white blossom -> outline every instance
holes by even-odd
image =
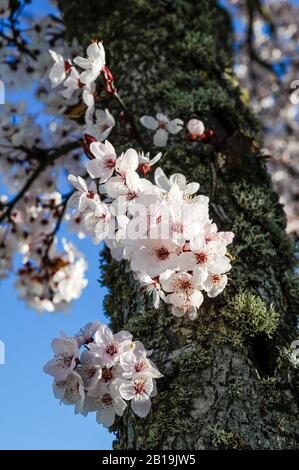
[[[168,293],[165,299],[168,303],[180,308],[189,303],[196,308],[199,308],[203,301],[203,296],[196,282],[196,278],[190,274],[186,272],[180,272],[176,273],[171,271],[165,271],[160,277],[161,284],[164,291]]]
[[[108,140],[106,140],[105,143],[97,142],[92,142],[90,146],[90,150],[95,158],[87,163],[87,170],[90,176],[95,179],[99,179],[100,183],[102,183],[110,179],[114,172],[117,158],[115,150]]]
[[[90,322],[88,323],[82,328],[80,330],[75,336],[75,338],[79,347],[84,346],[82,345],[87,345],[92,342],[93,342],[93,337],[100,325],[100,324],[99,320],[95,322]]]
[[[95,334],[94,342],[90,346],[92,351],[102,357],[105,364],[109,367],[115,363],[123,352],[128,351],[133,348],[132,338],[131,334],[125,331],[121,331],[114,335],[111,331],[107,326],[102,324],[99,327]]]
[[[147,272],[150,276],[158,276],[167,270],[171,270],[176,268],[178,255],[177,252],[177,245],[170,240],[153,240],[149,239],[144,241],[141,246],[135,250],[131,259],[131,269],[135,271]]]
[[[150,154],[148,153],[144,154],[143,152],[139,152],[138,156],[139,160],[139,167],[140,169],[143,173],[145,175],[150,171],[151,167],[157,163],[161,158],[162,157],[162,153],[160,152],[157,154],[156,155],[154,158],[150,159]]]
[[[128,352],[124,352],[120,357],[120,365],[122,369],[122,377],[129,379],[136,378],[142,375],[147,375],[153,378],[159,378],[163,376],[158,370],[154,364],[148,359],[146,351],[135,346],[134,350]]]
[[[59,339],[57,338],[52,341],[52,348],[55,354],[54,358],[49,361],[44,367],[44,371],[48,374],[53,376],[57,379],[64,380],[71,371],[75,368],[77,364],[78,354],[78,346],[76,340],[72,338],[63,338]]]
[[[52,87],[56,87],[62,83],[66,78],[69,71],[74,72],[72,71],[76,69],[73,69],[71,64],[69,60],[65,61],[65,60],[62,55],[52,50],[49,50],[50,53],[54,61],[54,65],[53,65],[49,74],[49,77],[51,81]]]
[[[213,298],[220,294],[226,286],[228,280],[226,275],[224,274],[209,274],[206,281],[203,284],[204,289],[207,293],[209,297]]]
[[[166,146],[168,140],[169,134],[176,134],[182,130],[183,126],[183,120],[176,118],[170,121],[166,116],[161,113],[157,113],[156,118],[146,115],[141,117],[140,120],[141,124],[148,129],[155,131],[154,135],[153,140],[155,146],[162,147]]]
[[[151,403],[150,396],[154,389],[153,384],[153,380],[149,376],[145,375],[141,375],[131,380],[132,381],[122,383],[119,390],[122,397],[126,400],[130,400],[132,409],[136,415],[143,418],[147,416],[149,412],[151,407]]]
[[[54,394],[56,398],[61,400],[61,403],[68,405],[74,405],[74,410],[76,414],[81,412],[83,405],[85,397],[83,382],[79,374],[75,371],[71,371],[64,379],[54,378],[53,388]]]
[[[78,371],[82,380],[84,384],[84,388],[87,390],[94,388],[102,376],[102,367],[103,363],[102,358],[88,350],[84,350],[81,354],[80,359],[80,367]]]
[[[105,64],[105,51],[102,42],[94,42],[88,46],[87,51],[87,58],[83,58],[79,56],[74,58],[74,63],[80,67],[85,70],[85,71],[80,74],[80,81],[88,84],[96,80],[100,74]]]
[[[80,133],[83,132],[83,147],[88,160],[85,165],[79,149],[72,149],[56,160],[44,170],[10,213],[10,220],[0,228],[0,277],[5,277],[12,268],[13,252],[18,251],[22,257],[22,266],[17,272],[16,287],[20,297],[39,312],[67,310],[73,300],[78,298],[87,283],[85,276],[87,266],[83,256],[70,244],[63,242],[63,250],[59,249],[57,233],[62,222],[67,221],[69,229],[77,234],[79,238],[90,237],[96,245],[105,241],[113,258],[119,261],[126,260],[136,280],[152,298],[155,309],[162,301],[170,304],[173,315],[180,316],[187,314],[193,319],[197,316],[204,296],[213,297],[221,293],[227,282],[227,274],[231,267],[227,246],[233,239],[232,232],[219,232],[217,227],[210,218],[208,197],[198,193],[199,182],[189,182],[183,174],[177,173],[166,176],[161,168],[156,168],[153,181],[148,178],[149,171],[162,157],[160,152],[153,157],[134,148],[117,149],[106,139],[117,122],[108,108],[99,109],[101,89],[108,93],[116,93],[112,75],[105,63],[105,52],[102,42],[95,41],[87,47],[87,57],[83,57],[77,41],[63,48],[60,40],[51,41],[58,50],[49,49],[54,63],[50,72],[51,86],[59,86],[57,98],[49,92],[50,83],[41,79],[47,72],[48,47],[41,44],[42,35],[39,27],[32,30],[31,40],[39,52],[34,74],[44,83],[41,95],[49,113],[59,116],[59,122],[51,121],[43,137],[43,128],[26,114],[23,106],[8,105],[4,113],[0,141],[7,149],[7,158],[0,160],[6,183],[16,194],[38,167],[37,159],[28,159],[28,149],[37,148],[36,152],[54,154],[60,144],[68,146],[71,137],[80,147]],[[195,117],[185,124],[179,119],[170,120],[161,112],[154,117],[146,115],[140,119],[141,124],[154,132],[154,144],[165,146],[170,133],[176,135],[185,127],[193,136],[201,138],[205,125]],[[40,23],[47,37],[60,37],[60,25],[51,19]],[[64,195],[59,189],[61,176],[66,170],[69,174],[68,180],[73,189]],[[129,131],[130,123],[119,122],[116,129],[120,133]],[[106,349],[97,332],[98,343],[93,341],[89,348]],[[8,206],[7,200],[0,201],[0,213]],[[122,351],[125,342],[120,341],[118,348]],[[126,347],[131,348],[130,340]]]
[[[120,395],[119,389],[116,383],[112,383],[108,386],[101,382],[97,382],[99,383],[94,388],[87,392],[86,407],[88,411],[96,411],[96,419],[98,423],[103,425],[108,428],[113,425],[115,419],[115,415],[122,416],[127,404]]]
[[[95,138],[98,142],[102,142],[106,140],[111,132],[115,124],[115,120],[113,116],[107,108],[103,110],[101,109],[92,110],[86,114],[86,123],[85,134],[89,135]]]
[[[80,176],[76,177],[73,175],[69,175],[68,180],[74,187],[76,190],[73,194],[69,201],[69,206],[78,208],[79,211],[83,211],[87,208],[95,208],[100,199],[97,190],[96,184],[92,181],[88,186],[84,179]]]
[[[160,167],[155,170],[155,181],[156,185],[166,191],[170,191],[172,186],[177,185],[184,195],[192,195],[198,191],[199,187],[199,183],[187,183],[186,177],[181,174],[172,174],[168,179],[163,171]]]

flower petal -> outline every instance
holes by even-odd
[[[141,124],[148,129],[152,130],[156,130],[157,129],[159,125],[158,121],[154,118],[150,116],[146,115],[144,117],[143,115],[140,119]]]
[[[148,414],[151,408],[151,401],[148,395],[144,394],[138,394],[132,399],[131,404],[132,409],[136,415],[142,418],[146,417]]]
[[[164,147],[167,143],[168,137],[168,133],[165,129],[159,128],[154,135],[154,137],[153,141],[155,146],[160,147]]]

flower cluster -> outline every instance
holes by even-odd
[[[86,166],[88,178],[72,175],[68,178],[75,190],[67,206],[76,210],[71,224],[74,230],[76,220],[79,232],[91,237],[96,244],[104,240],[116,260],[128,260],[135,277],[147,291],[153,294],[155,307],[158,309],[160,298],[171,305],[173,315],[180,316],[187,314],[194,320],[203,301],[203,291],[211,298],[222,292],[227,283],[227,273],[231,268],[226,246],[234,239],[232,232],[218,232],[217,227],[209,217],[209,199],[202,195],[195,195],[199,188],[199,183],[188,183],[183,174],[174,174],[168,179],[161,168],[156,169],[153,183],[148,177],[148,173],[161,157],[161,152],[151,160],[149,154],[144,155],[131,147],[119,156],[111,143],[105,139],[102,131],[100,140],[96,133],[91,132],[94,126],[88,124],[84,134],[84,147],[89,160]],[[79,80],[89,86],[102,74],[105,81],[105,53],[102,43],[94,42],[87,49],[87,58],[75,57],[74,63],[85,69],[79,76]],[[179,119],[170,120],[160,112],[156,117],[144,116],[140,119],[142,125],[154,131],[154,145],[165,147],[169,134],[176,134],[183,129],[184,123]],[[51,77],[54,84],[63,82],[73,66],[70,61],[58,59],[51,72]],[[205,129],[203,123],[194,117],[188,122],[186,127],[192,139],[200,138]],[[108,122],[105,130],[113,128],[113,119],[106,109],[105,116]],[[85,86],[81,86],[82,94],[84,100]],[[88,109],[86,117],[91,113]]]
[[[62,84],[64,88],[61,95],[65,98],[70,99],[75,91],[81,90],[84,103],[89,107],[94,105],[95,97],[95,81],[105,68],[105,52],[102,43],[95,41],[87,47],[87,58],[76,56],[72,62],[70,59],[65,60],[63,56],[52,50],[49,51],[54,61],[54,64],[50,72],[49,77],[53,87],[55,87]],[[78,70],[75,65],[79,66],[81,70],[81,74]]]
[[[74,246],[63,239],[64,252],[60,253],[53,247],[47,261],[40,266],[34,265],[29,261],[24,264],[17,272],[17,279],[15,286],[19,292],[19,296],[26,301],[29,307],[34,308],[38,311],[46,311],[51,312],[68,309],[72,300],[79,298],[88,281],[84,276],[86,269],[86,263],[81,253],[77,252]]]
[[[155,306],[158,307],[160,298],[172,305],[172,313],[177,316],[182,316],[187,313],[192,319],[196,318],[198,310],[203,300],[202,290],[210,297],[216,297],[227,285],[227,272],[232,268],[227,253],[227,245],[232,242],[233,236],[232,232],[218,232],[217,227],[209,217],[209,199],[202,195],[194,196],[199,188],[199,183],[188,183],[182,174],[174,174],[168,179],[160,167],[155,170],[154,183],[144,177],[144,157],[131,148],[117,157],[116,152],[110,142],[91,142],[88,153],[95,157],[87,163],[87,170],[92,180],[87,183],[83,178],[70,175],[69,180],[76,189],[69,203],[76,209],[76,215],[80,220],[80,230],[84,229],[93,239],[95,243],[105,241],[115,259],[128,261],[135,276],[148,291],[153,293]],[[154,159],[156,161],[162,155],[158,154]]]
[[[163,376],[149,358],[150,352],[146,351],[141,342],[132,340],[132,335],[125,330],[113,335],[109,327],[97,321],[93,323],[88,323],[77,335],[70,337],[63,335],[60,339],[56,338],[52,342],[54,357],[44,367],[45,372],[54,377],[53,389],[56,398],[60,399],[62,403],[74,406],[75,413],[80,413],[85,416],[90,412],[96,412],[96,421],[107,427],[111,427],[115,420],[115,416],[122,416],[127,406],[127,401],[131,401],[131,407],[134,413],[142,418],[148,415],[151,407],[151,398],[156,395],[156,389],[155,380]],[[86,348],[80,353],[82,347]]]

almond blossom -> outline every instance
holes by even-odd
[[[181,309],[187,305],[192,305],[195,309],[199,308],[203,301],[203,295],[200,289],[201,286],[196,282],[196,278],[187,272],[180,272],[176,273],[171,271],[165,271],[160,277],[162,287],[164,291],[168,293],[165,298],[165,302],[172,304],[174,308],[173,307],[172,311],[175,315],[177,312],[176,308]]]
[[[137,153],[135,149],[128,149],[128,150],[120,155],[117,160],[115,169],[118,174],[124,178],[130,173],[134,173],[137,169],[139,165],[139,158]]]
[[[151,276],[157,276],[168,270],[175,269],[177,265],[178,252],[177,254],[178,246],[170,240],[153,240],[149,239],[144,241],[139,249],[136,249],[131,259],[131,270],[136,271],[147,272]]]
[[[85,134],[89,135],[93,137],[98,141],[101,142],[105,141],[108,137],[111,131],[115,125],[115,120],[113,116],[110,112],[108,108],[103,109],[91,109],[89,113],[88,111],[85,116],[86,122]]]
[[[145,176],[150,171],[152,166],[156,164],[161,158],[162,157],[162,153],[160,152],[157,154],[156,155],[154,158],[150,159],[150,155],[149,152],[145,154],[143,152],[139,152],[138,156],[139,160],[139,168],[143,173]]]
[[[126,331],[122,331],[118,333],[113,335],[111,331],[107,326],[102,324],[99,327],[95,334],[94,342],[90,346],[93,352],[102,357],[108,368],[115,363],[119,358],[122,353],[126,351],[131,350],[134,346],[132,342],[132,335]]]
[[[80,366],[79,373],[81,378],[84,384],[84,388],[87,390],[92,389],[98,382],[102,376],[102,358],[94,354],[90,350],[86,350],[81,353],[80,359],[80,363],[81,367]]]
[[[95,244],[99,243],[113,233],[114,235],[115,225],[115,219],[109,209],[108,205],[102,202],[97,204],[94,211],[91,210],[85,211],[82,217],[82,223],[85,229],[91,236]]]
[[[44,367],[44,372],[55,377],[57,379],[62,380],[66,378],[70,371],[71,371],[76,367],[78,355],[78,346],[76,341],[72,338],[67,338],[57,339],[57,338],[52,341],[52,348],[55,354],[54,358],[49,361]]]
[[[87,170],[90,176],[95,179],[99,179],[100,183],[102,183],[110,179],[113,174],[115,169],[117,156],[114,148],[107,139],[104,143],[100,142],[92,142],[90,146],[90,151],[95,158],[91,160],[87,163]]]
[[[209,274],[206,281],[205,281],[203,286],[205,291],[206,291],[208,296],[212,298],[216,297],[220,293],[223,291],[227,284],[228,279],[226,275],[224,274]]]
[[[68,76],[64,82],[63,85],[65,87],[61,94],[64,98],[69,99],[70,99],[75,91],[84,87],[86,87],[84,83],[80,82],[79,73],[75,67],[72,67]]]
[[[146,115],[141,117],[140,120],[141,124],[148,129],[155,131],[154,137],[153,138],[153,142],[155,146],[162,147],[166,146],[168,140],[169,134],[173,134],[173,135],[178,133],[182,130],[183,126],[183,120],[176,118],[170,121],[163,113],[157,113],[156,118]]]
[[[130,379],[142,375],[147,374],[153,378],[159,378],[163,376],[158,370],[154,364],[148,359],[146,349],[136,346],[136,341],[134,350],[127,352],[122,353],[120,357],[120,364],[122,371],[122,377]]]
[[[152,189],[152,183],[148,180],[144,178],[140,178],[138,174],[132,171],[128,171],[125,175],[112,177],[105,185],[107,193],[111,198],[116,199],[120,198],[122,202],[129,206],[136,202],[142,196],[144,192],[150,192]]]
[[[189,245],[191,250],[180,255],[180,266],[182,266],[188,271],[192,271],[195,276],[199,276],[201,281],[203,281],[208,277],[208,273],[221,274],[229,271],[231,268],[230,260],[226,255],[226,244],[219,241],[211,241],[205,242],[204,236],[202,233],[200,236],[196,236],[191,240]]]
[[[49,74],[49,76],[53,88],[58,86],[59,85],[66,79],[67,75],[72,69],[72,65],[70,61],[69,60],[65,60],[62,55],[52,50],[49,50],[49,52],[52,57],[54,61],[54,65],[53,65]]]
[[[80,329],[80,330],[75,336],[76,342],[77,340],[78,347],[80,347],[84,345],[88,345],[89,343],[93,342],[93,337],[100,325],[100,321],[95,321],[94,323],[90,322]]]
[[[72,244],[63,239],[63,245],[64,251],[57,250],[53,243],[52,248],[46,255],[48,259],[40,265],[27,261],[23,265],[18,271],[15,285],[21,298],[25,299],[29,306],[35,308],[38,312],[47,311],[51,312],[68,309],[72,301],[80,297],[82,291],[86,286],[88,282],[85,276],[87,266],[83,255],[76,250]]]
[[[74,58],[74,63],[80,67],[85,70],[85,71],[80,74],[80,81],[88,84],[96,80],[96,79],[100,74],[102,70],[105,65],[105,51],[102,42],[95,41],[87,47],[87,58],[83,58],[79,56]]]
[[[160,304],[160,300],[164,300],[165,302],[165,294],[163,290],[162,289],[160,282],[159,277],[152,277],[146,273],[137,271],[135,274],[135,278],[139,281],[140,285],[144,287],[146,292],[148,295],[152,295],[153,299],[153,304],[156,309],[158,309]]]
[[[152,380],[149,376],[145,375],[141,375],[134,378],[129,382],[123,382],[120,386],[119,390],[122,397],[126,400],[130,400],[131,402],[132,409],[136,415],[140,417],[144,417],[148,415],[151,407],[151,402],[150,398],[152,393],[154,389]]]
[[[188,315],[194,321],[204,299],[203,292],[209,297],[214,297],[222,292],[227,282],[226,273],[232,268],[227,253],[227,245],[233,241],[232,232],[218,232],[217,227],[209,217],[209,200],[207,196],[196,194],[200,185],[195,182],[188,182],[183,174],[174,174],[167,177],[161,168],[156,169],[153,183],[146,178],[141,178],[138,172],[147,173],[140,165],[140,155],[133,149],[128,149],[118,157],[114,148],[108,141],[103,142],[91,141],[88,155],[96,157],[87,162],[87,170],[93,181],[88,185],[81,177],[69,176],[76,190],[69,203],[79,211],[81,225],[86,233],[90,235],[95,243],[104,240],[111,251],[112,256],[119,261],[123,259],[127,260],[135,278],[153,298],[155,308],[159,307],[160,299],[170,304],[172,313],[176,316]],[[159,153],[154,160],[160,159]]]
[[[164,190],[168,192],[170,191],[171,187],[176,185],[182,191],[184,196],[192,195],[198,191],[199,187],[199,183],[187,183],[186,177],[181,174],[173,174],[168,178],[160,167],[155,170],[155,182],[157,186]]]
[[[126,409],[127,405],[123,398],[120,395],[119,389],[116,383],[113,383],[108,386],[101,382],[97,382],[99,383],[92,389],[87,392],[85,404],[85,411],[96,411],[96,421],[101,424],[108,428],[113,424],[115,420],[115,416],[122,416],[125,409]]]
[[[92,181],[88,186],[86,182],[83,178],[79,176],[77,177],[73,175],[69,175],[68,180],[74,187],[76,190],[71,197],[69,202],[69,206],[73,206],[78,208],[79,210],[83,210],[87,208],[95,208],[97,203],[100,199],[99,198],[98,192],[96,184]]]
[[[64,379],[60,379],[56,377],[54,380],[53,387],[55,398],[59,399],[63,404],[70,405],[74,405],[75,414],[81,413],[84,401],[85,395],[83,383],[81,378],[79,374],[75,371],[71,371]]]

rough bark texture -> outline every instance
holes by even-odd
[[[103,0],[59,1],[69,38],[76,37],[85,46],[91,38],[104,39],[107,55],[107,62],[115,77],[119,92],[134,116],[138,117],[160,111],[172,118],[179,117],[186,121],[196,115],[217,133],[208,143],[188,143],[181,134],[171,140],[164,152],[162,165],[167,174],[182,171],[190,181],[198,181],[201,185],[201,192],[211,198],[211,216],[222,230],[232,230],[237,235],[230,253],[235,257],[229,287],[216,299],[206,299],[195,322],[174,318],[165,305],[157,312],[132,278],[126,265],[113,262],[105,251],[103,261],[103,283],[110,288],[104,306],[114,330],[127,329],[155,352],[153,358],[165,377],[158,382],[158,396],[154,399],[151,414],[143,421],[129,411],[112,427],[116,434],[115,449],[211,449],[226,448],[249,449],[289,449],[298,447],[298,396],[296,392],[298,378],[284,351],[296,337],[296,314],[298,310],[298,285],[293,274],[294,258],[292,245],[285,233],[285,217],[272,188],[258,144],[259,129],[231,73],[231,50],[230,23],[226,13],[219,9],[214,0],[129,0],[125,1]],[[110,136],[118,151],[133,145],[140,149],[133,136],[129,139]],[[109,107],[115,115],[119,110],[117,103],[109,103]],[[150,134],[142,130],[144,140]]]

